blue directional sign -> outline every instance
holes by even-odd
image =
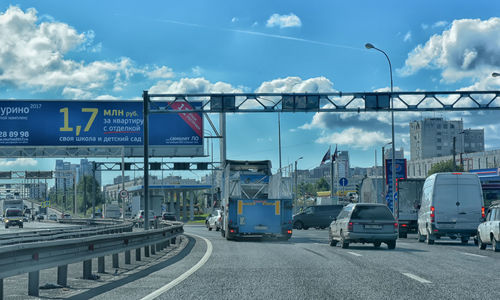
[[[347,178],[343,177],[344,178],[340,178],[339,182],[340,186],[347,186],[348,182]]]
[[[0,146],[136,146],[143,145],[143,101],[65,101],[1,100],[0,105]],[[203,146],[203,117],[201,113],[178,113],[174,114],[154,114],[149,117],[149,144],[157,146]],[[182,103],[172,102],[155,102],[155,106],[166,107],[177,110],[188,110],[201,107],[201,102]]]

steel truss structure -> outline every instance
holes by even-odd
[[[150,101],[150,113],[184,113],[193,112],[216,113],[252,113],[275,112],[363,112],[380,111],[411,112],[442,111],[500,110],[500,91],[424,91],[420,92],[351,92],[345,93],[341,92],[325,93],[238,93],[226,94],[216,93],[194,94],[149,94],[145,92]],[[164,101],[181,102],[200,101],[204,104],[200,109],[176,110],[171,107],[161,107],[155,104],[154,100],[160,98]],[[390,98],[394,97],[394,108],[390,107]]]

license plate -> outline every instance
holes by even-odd
[[[255,228],[254,226],[255,230],[266,230],[269,228],[266,226],[255,226]]]
[[[380,229],[383,227],[380,225],[364,225],[364,228],[367,229]]]

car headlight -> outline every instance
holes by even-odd
[[[6,223],[10,221],[8,220],[7,218],[5,221]]]

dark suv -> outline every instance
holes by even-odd
[[[293,228],[298,229],[307,229],[311,227],[323,229],[328,227],[333,220],[335,219],[342,209],[344,205],[318,205],[316,206],[310,206],[304,209],[304,210],[293,216]]]

